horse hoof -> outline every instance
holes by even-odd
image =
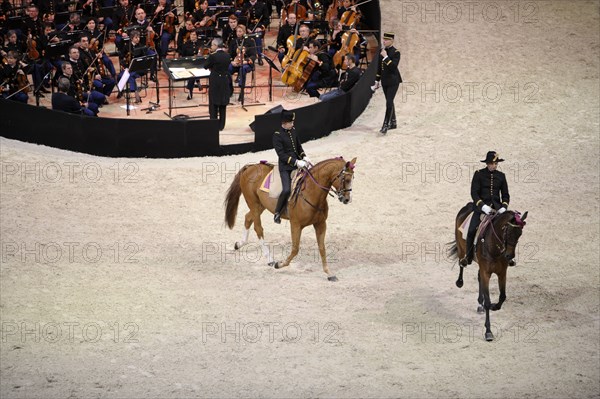
[[[464,284],[463,280],[458,280],[456,281],[456,285],[458,288],[462,288]]]
[[[480,314],[485,312],[485,310],[483,306],[481,305],[479,305],[477,309],[477,313],[481,313]]]
[[[337,277],[335,276],[329,276],[328,279],[328,281],[334,282],[338,281]]]
[[[268,266],[272,267],[276,266],[276,262],[272,261],[273,262],[269,262],[268,265]]]
[[[236,242],[234,246],[234,249],[237,250],[241,248],[241,245],[240,247],[239,242]]]
[[[495,311],[497,311],[501,309],[498,305],[499,304],[491,304],[490,309],[490,310]]]
[[[273,267],[276,269],[279,269],[280,267],[280,266],[279,262],[271,262],[273,263]]]
[[[487,332],[486,331],[485,336],[486,341],[490,342],[494,340],[494,336],[493,336],[492,332]]]

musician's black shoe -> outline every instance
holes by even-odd
[[[51,93],[51,91],[47,89],[42,85],[42,86],[39,90],[40,93]]]
[[[106,97],[103,103],[103,105],[109,105],[109,102],[107,98]]]
[[[187,100],[191,100],[193,97],[193,95],[190,91],[187,96]]]
[[[156,74],[152,74],[150,77],[150,80],[154,82],[158,82],[158,79]]]
[[[276,224],[280,224],[281,222],[281,218],[280,213],[275,213],[274,216],[274,221]]]
[[[39,98],[45,98],[44,94],[41,93],[41,91],[38,91],[38,94],[37,94]]]
[[[119,99],[123,97],[124,93],[124,91],[120,91],[119,93],[118,91],[117,99]]]
[[[264,64],[262,57],[259,57],[258,60],[258,65],[263,66]]]

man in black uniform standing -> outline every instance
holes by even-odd
[[[378,71],[374,88],[378,87],[380,82],[383,89],[386,101],[386,111],[383,125],[380,132],[385,135],[389,129],[393,129],[397,128],[394,103],[395,97],[402,79],[398,67],[400,60],[400,52],[393,47],[393,43],[395,35],[392,33],[384,33],[383,38],[383,42],[384,46],[381,50],[378,63]]]
[[[467,238],[466,257],[460,260],[460,265],[464,267],[472,263],[474,252],[474,237],[481,220],[481,214],[489,215],[494,210],[499,214],[504,213],[508,208],[510,197],[507,182],[505,174],[497,170],[498,163],[503,161],[495,151],[489,151],[486,156],[487,159],[480,161],[486,163],[486,168],[475,171],[471,185],[471,195],[473,202],[473,213],[468,232]],[[514,265],[514,261],[510,260],[508,265]]]
[[[232,90],[231,76],[228,71],[231,61],[231,57],[225,49],[222,39],[216,38],[211,41],[211,53],[205,66],[205,68],[211,71],[209,78],[209,113],[211,119],[219,119],[219,130],[223,130],[226,122],[226,106],[228,105]]]
[[[273,145],[279,160],[278,165],[282,183],[282,191],[278,199],[274,217],[274,223],[281,224],[281,214],[287,203],[291,190],[291,173],[294,169],[307,167],[311,162],[306,155],[296,134],[294,126],[295,113],[291,111],[283,110],[281,116],[282,124],[282,128],[275,132],[273,136]]]

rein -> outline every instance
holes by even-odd
[[[508,222],[502,227],[503,233],[503,239],[501,240],[498,235],[495,229],[494,224],[492,220],[491,226],[494,236],[498,241],[502,243],[502,247],[495,243],[497,249],[499,249],[502,255],[506,250],[507,238],[506,238],[508,227],[515,228],[524,228],[526,222],[522,221],[520,217],[520,213],[515,211],[514,214],[516,224]],[[516,245],[516,243],[511,243],[509,244]]]

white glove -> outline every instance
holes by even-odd
[[[373,85],[370,87],[372,92],[374,93],[380,86],[380,81],[375,81],[374,85]]]
[[[492,209],[490,206],[484,204],[482,207],[482,211],[487,215],[489,215]]]
[[[501,207],[498,211],[497,213],[500,214],[504,213],[506,210],[506,208],[505,207]]]
[[[296,166],[299,168],[304,168],[308,165],[307,164],[304,160],[297,160],[296,162]]]
[[[312,162],[306,155],[302,160],[306,162],[308,164],[312,164]]]

